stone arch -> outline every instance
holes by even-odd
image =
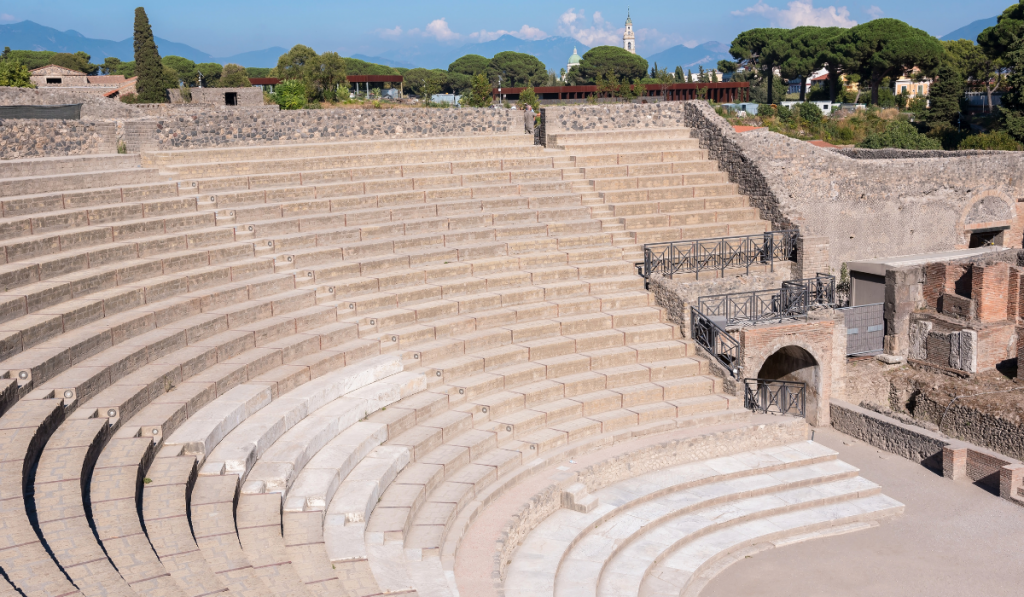
[[[1008,247],[1021,247],[1021,230],[1022,226],[1017,220],[1016,202],[1009,199],[996,190],[988,190],[976,195],[971,202],[963,211],[958,227],[963,239],[962,246],[966,248],[971,245],[972,236],[986,233],[997,236],[997,245]]]
[[[807,383],[806,418],[813,425],[828,425],[830,420],[829,407],[831,396],[832,372],[832,337],[820,338],[826,343],[807,341],[805,336],[789,333],[765,344],[758,350],[749,350],[745,345],[743,359],[743,377],[761,377],[767,375],[773,379],[783,379]]]
[[[808,400],[819,397],[821,392],[821,364],[812,354],[802,347],[791,344],[778,349],[767,357],[762,364],[757,374],[757,378],[802,382],[806,384],[808,393]]]

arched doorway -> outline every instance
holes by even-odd
[[[816,358],[804,348],[789,344],[777,350],[766,359],[758,371],[757,380],[758,400],[766,403],[770,401],[781,411],[790,414],[806,414],[803,404],[799,409],[787,410],[789,401],[785,396],[795,396],[796,392],[801,391],[799,384],[803,384],[804,399],[806,406],[816,405],[819,399],[821,390],[821,368]],[[791,386],[781,383],[770,383],[769,380],[776,382],[798,382]]]

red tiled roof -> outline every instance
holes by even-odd
[[[834,148],[838,146],[829,143],[822,140],[812,140],[807,142],[817,147],[826,148]]]

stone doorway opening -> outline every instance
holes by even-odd
[[[1005,229],[990,229],[986,230],[975,230],[970,233],[968,248],[975,248],[993,246],[1003,246],[1003,238]]]
[[[819,363],[808,351],[801,347],[793,345],[789,345],[779,349],[766,359],[758,373],[757,378],[761,380],[774,380],[800,382],[806,385],[806,399],[809,406],[817,402],[821,392],[821,372]]]

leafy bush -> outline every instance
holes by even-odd
[[[1020,151],[1024,150],[1024,146],[1010,135],[1004,131],[995,131],[991,132],[968,136],[960,142],[958,149],[963,150],[991,150]]]
[[[281,82],[276,86],[273,94],[275,103],[279,105],[282,110],[288,110],[301,109],[306,107],[306,96],[307,92],[305,84],[297,80],[286,80]]]
[[[875,149],[884,148],[892,148],[922,150],[937,150],[942,149],[941,141],[923,135],[910,123],[904,120],[896,120],[888,123],[882,132],[869,135],[858,147]]]
[[[468,96],[464,95],[461,99],[461,103],[466,106],[473,107],[486,107],[491,105],[492,101],[492,87],[486,76],[482,73],[478,73],[473,80],[473,85],[471,91]]]
[[[532,106],[535,112],[539,112],[539,100],[532,86],[527,86],[520,94],[518,103],[522,106],[527,105]]]
[[[26,66],[16,60],[8,59],[6,60],[0,60],[0,86],[15,87],[34,87],[30,81],[30,73]]]
[[[765,118],[778,117],[779,115],[778,106],[771,104],[758,104],[757,116],[761,118]]]
[[[245,69],[239,65],[235,64],[226,64],[223,69],[217,86],[228,88],[242,88],[251,86]]]
[[[801,120],[811,124],[820,124],[823,118],[823,115],[820,109],[816,104],[806,102],[794,106],[798,113]]]

